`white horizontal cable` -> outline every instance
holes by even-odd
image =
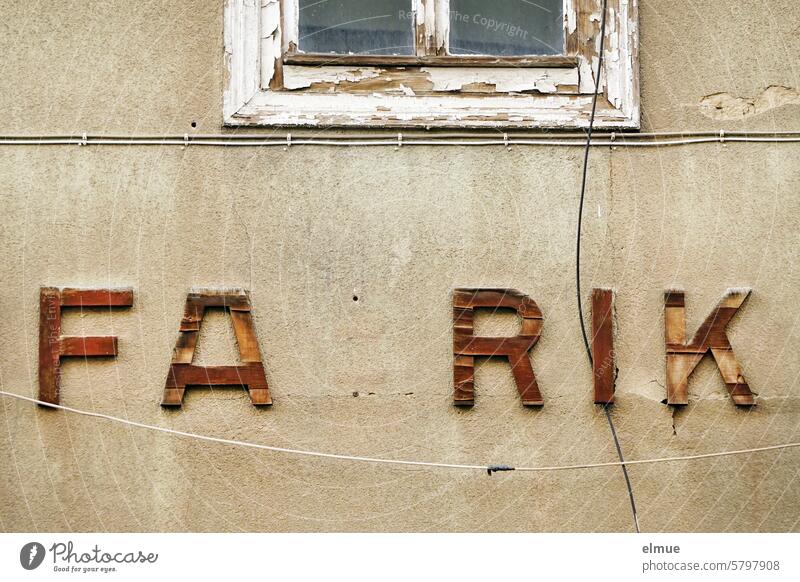
[[[192,146],[233,147],[291,147],[305,145],[344,147],[352,146],[361,147],[380,146],[384,147],[417,146],[486,146],[540,145],[586,147],[586,138],[555,135],[551,137],[468,137],[456,139],[433,136],[425,137],[403,136],[402,140],[397,137],[354,138],[345,136],[321,138],[288,136],[282,139],[274,135],[190,135],[181,136],[13,136],[0,136],[0,145],[72,145],[85,146],[89,145]],[[615,133],[603,139],[593,139],[590,145],[602,147],[655,147],[711,143],[800,143],[800,132],[752,132],[739,134],[722,132],[705,132],[689,133],[664,132],[643,134],[629,133]]]
[[[754,448],[691,455],[620,461],[566,465],[519,467],[511,467],[492,465],[462,464],[379,458],[287,448],[210,436],[146,424],[97,412],[87,411],[50,403],[22,395],[0,390],[0,395],[83,416],[98,418],[125,425],[168,434],[204,441],[302,456],[371,463],[453,469],[491,471],[513,470],[517,471],[536,472],[600,468],[669,462],[685,461],[746,454],[800,447],[800,442],[794,442]]]

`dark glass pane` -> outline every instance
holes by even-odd
[[[450,0],[450,54],[473,54],[503,56],[560,54],[564,53],[563,28],[563,0],[496,0],[489,2],[482,0]]]
[[[381,55],[414,55],[414,23],[410,0],[299,0],[299,49],[308,53],[364,54]]]

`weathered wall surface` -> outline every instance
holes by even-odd
[[[162,147],[0,147],[1,238],[4,254],[0,267],[0,383],[4,391],[36,395],[39,286],[134,286],[133,309],[65,315],[65,333],[120,336],[120,356],[115,360],[65,363],[62,403],[181,430],[296,448],[405,459],[526,465],[614,461],[617,457],[605,416],[591,402],[591,373],[582,349],[574,295],[574,240],[582,151],[562,148],[351,148],[233,149]],[[592,150],[584,241],[583,284],[616,287],[619,380],[613,415],[627,459],[699,453],[800,440],[799,335],[795,297],[800,281],[798,225],[800,181],[797,145],[713,144],[662,149]],[[26,402],[0,400],[0,526],[1,530],[330,531],[631,531],[628,491],[618,468],[565,472],[487,474],[307,459],[203,443],[35,408]],[[221,131],[222,1],[172,3],[68,2],[42,9],[24,3],[2,2],[0,134],[73,133],[215,133]],[[796,2],[708,2],[700,15],[693,3],[654,1],[640,6],[643,130],[799,128],[798,22]],[[643,530],[720,531],[800,530],[798,452],[786,451],[706,461],[631,467],[631,480]],[[191,286],[247,286],[275,406],[257,411],[237,389],[190,390],[181,411],[158,406],[186,294]],[[532,357],[546,403],[542,410],[522,409],[506,364],[489,361],[478,370],[476,407],[462,411],[452,406],[450,289],[457,286],[514,286],[535,298],[545,314],[544,334]],[[677,285],[687,290],[688,327],[694,330],[727,286],[752,286],[754,292],[728,331],[760,406],[750,410],[734,408],[710,359],[692,376],[690,406],[676,412],[665,406],[662,291]],[[236,361],[235,343],[227,318],[215,312],[204,322],[197,360],[210,365]],[[477,333],[514,332],[518,324],[511,316],[479,320]]]

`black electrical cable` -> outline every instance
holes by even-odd
[[[577,230],[576,253],[576,287],[577,303],[582,336],[587,356],[591,365],[593,365],[593,358],[586,331],[583,312],[580,273],[581,249],[581,234],[588,169],[588,162],[600,84],[600,78],[603,65],[607,8],[607,0],[603,0],[601,22],[597,72],[595,76],[595,87],[584,155],[579,208]],[[610,428],[620,462],[627,488],[636,532],[640,533],[637,510],[630,480],[621,447],[607,403],[603,404],[603,409]]]

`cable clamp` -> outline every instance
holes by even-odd
[[[292,143],[292,136],[290,132],[287,132],[286,137],[286,144],[287,148],[291,147]]]
[[[402,144],[403,137],[401,132],[400,131],[397,135],[398,144],[398,148],[401,147],[402,147],[403,143]]]
[[[616,136],[616,132],[614,131],[612,131],[610,136],[610,140],[611,142],[615,142]]]
[[[725,130],[723,129],[722,128],[719,132],[720,143],[724,143],[725,141]]]
[[[487,467],[487,474],[492,477],[493,472],[513,471],[516,469],[512,466],[498,465],[491,465]]]
[[[88,136],[86,132],[85,131],[82,135],[82,137],[81,141],[79,145],[81,146],[85,146],[88,145]]]
[[[508,148],[509,146],[508,134],[504,132],[503,135],[503,139],[504,147]]]
[[[189,144],[189,138],[188,133],[185,133],[184,136],[184,148],[187,148]]]

